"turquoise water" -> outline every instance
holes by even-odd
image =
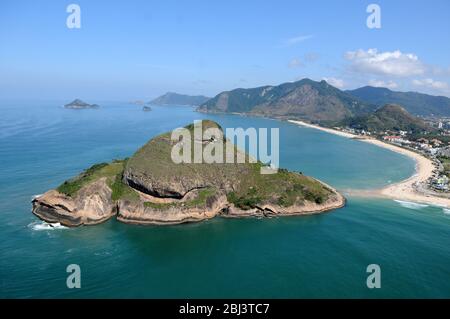
[[[154,135],[205,117],[217,120],[223,127],[280,127],[280,153],[281,165],[319,178],[342,190],[357,188],[376,188],[402,179],[413,173],[414,163],[408,158],[371,145],[278,121],[227,115],[211,116],[196,113],[185,107],[166,108],[154,107],[152,112],[142,112],[139,106],[104,102],[102,109],[76,111],[59,108],[62,102],[1,102],[0,126],[0,297],[66,297],[279,297],[300,298],[323,297],[357,297],[370,298],[393,297],[450,297],[450,218],[442,208],[408,204],[387,200],[350,197],[345,208],[318,216],[231,220],[218,218],[202,223],[163,227],[146,227],[121,224],[113,220],[98,226],[69,229],[48,229],[30,213],[32,196],[46,191],[94,163],[128,156]],[[366,286],[366,266],[374,263],[381,266],[381,289],[370,290]],[[75,263],[81,266],[81,289],[66,289],[66,266]]]

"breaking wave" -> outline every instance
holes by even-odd
[[[34,222],[28,225],[29,228],[36,231],[47,230],[53,230],[65,229],[69,228],[62,225],[59,223],[49,223],[42,221],[40,222]]]
[[[424,208],[430,206],[426,204],[423,204],[412,202],[397,200],[394,201],[398,203],[401,205],[401,206],[406,208],[413,209],[419,209]]]

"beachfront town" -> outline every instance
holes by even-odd
[[[418,153],[432,160],[435,167],[433,174],[427,181],[426,189],[421,189],[422,192],[427,192],[433,195],[442,195],[446,197],[450,197],[450,118],[430,119],[425,119],[429,125],[438,129],[439,134],[429,134],[429,136],[425,133],[419,136],[411,132],[399,130],[397,131],[382,131],[372,132],[346,127],[334,127],[334,129],[347,133],[357,135],[357,138],[376,138],[384,142],[405,148]]]

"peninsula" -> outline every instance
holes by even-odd
[[[216,216],[231,217],[265,217],[289,215],[303,215],[319,213],[342,207],[345,203],[345,198],[331,187],[311,177],[281,169],[271,174],[261,174],[261,168],[265,165],[258,161],[250,161],[250,156],[239,149],[224,137],[221,127],[215,121],[201,121],[202,129],[215,128],[221,134],[211,139],[197,141],[195,136],[184,142],[199,143],[208,148],[220,141],[224,148],[229,147],[234,148],[236,158],[239,154],[247,160],[243,163],[175,163],[170,156],[175,143],[168,132],[153,138],[128,159],[96,164],[76,177],[65,182],[55,189],[49,191],[32,200],[32,212],[41,219],[48,222],[58,222],[66,226],[74,226],[98,224],[114,217],[120,222],[145,225],[163,225],[202,221]],[[194,130],[194,123],[185,127],[189,131]]]

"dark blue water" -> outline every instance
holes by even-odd
[[[406,157],[375,146],[278,121],[228,115],[206,116],[186,107],[153,107],[153,112],[142,112],[140,107],[125,104],[104,102],[99,110],[67,110],[60,107],[62,102],[2,102],[0,106],[0,297],[185,297],[362,297],[367,298],[394,297],[450,297],[450,218],[442,208],[401,203],[387,200],[350,197],[345,208],[318,216],[231,220],[218,218],[202,223],[163,227],[146,227],[121,224],[113,220],[98,226],[69,229],[49,229],[32,215],[30,201],[33,195],[42,193],[94,163],[129,156],[152,136],[206,117],[216,120],[224,127],[280,127],[280,165],[315,176],[340,189],[376,188],[404,178],[413,173],[414,163]],[[381,266],[381,289],[369,290],[366,285],[366,266],[374,263]],[[70,264],[80,264],[82,289],[67,289],[66,284],[66,267]]]

